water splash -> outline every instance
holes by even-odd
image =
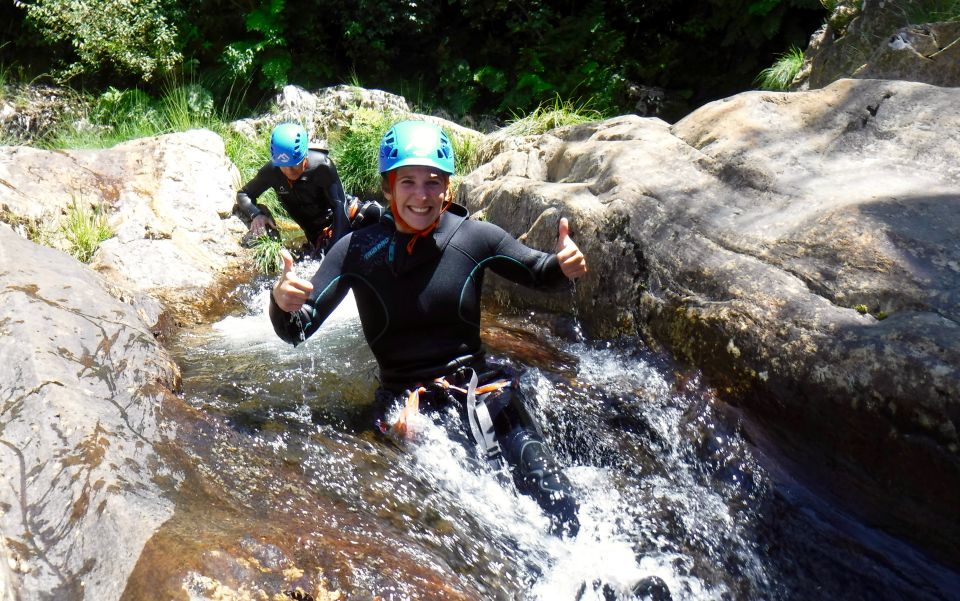
[[[223,412],[234,423],[253,424],[243,434],[256,454],[296,462],[308,488],[340,507],[327,518],[345,539],[388,550],[393,573],[389,578],[376,571],[385,567],[367,554],[353,566],[348,588],[371,590],[385,598],[426,598],[422,582],[402,573],[421,568],[481,598],[541,600],[634,600],[644,580],[656,577],[666,585],[673,600],[825,598],[878,599],[903,597],[934,598],[872,555],[866,542],[853,543],[823,525],[817,500],[781,494],[752,457],[751,447],[710,392],[696,377],[678,381],[673,368],[636,341],[602,343],[585,341],[581,332],[569,343],[551,338],[546,342],[577,358],[570,371],[527,370],[520,383],[579,496],[581,530],[575,538],[551,536],[549,520],[533,500],[518,494],[508,473],[484,463],[453,410],[416,418],[414,440],[402,445],[370,435],[375,366],[360,332],[355,306],[347,301],[312,340],[294,349],[277,340],[264,313],[270,282],[250,293],[249,311],[192,334],[203,341],[188,348],[184,380],[199,406]],[[309,512],[286,499],[268,511]],[[258,415],[257,420],[240,421],[245,411]],[[308,546],[315,543],[308,532],[300,535]]]

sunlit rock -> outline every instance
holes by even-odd
[[[153,299],[164,300],[171,309],[207,301],[207,291],[228,279],[241,266],[244,252],[239,242],[246,229],[231,213],[239,174],[225,154],[222,139],[209,130],[193,130],[188,132],[128,141],[108,149],[48,151],[27,147],[0,147],[0,179],[7,184],[0,187],[0,213],[5,221],[24,224],[24,229],[49,246],[68,250],[65,221],[73,205],[103,212],[114,235],[99,245],[91,265],[106,276],[116,296],[137,304],[145,321],[153,326],[163,309]]]
[[[831,3],[833,10],[825,25],[812,36],[805,52],[804,68],[792,84],[793,89],[821,88],[839,79],[848,77],[905,80],[944,86],[960,86],[960,23],[937,21],[951,16],[949,5],[935,2],[917,2],[909,0],[869,0],[861,1],[842,0]]]
[[[173,503],[166,496],[180,477],[155,448],[170,433],[160,416],[161,408],[179,385],[179,370],[132,308],[107,294],[97,273],[65,254],[24,240],[0,223],[0,403],[0,465],[2,469],[0,528],[4,542],[4,599],[119,599],[146,541],[173,513]]]

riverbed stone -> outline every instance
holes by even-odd
[[[897,81],[841,80],[823,89],[798,93],[749,92],[709,104],[672,126],[657,119],[628,116],[550,131],[497,155],[461,183],[459,199],[477,216],[497,223],[536,247],[552,251],[559,216],[570,217],[573,236],[588,257],[590,270],[571,294],[541,295],[490,279],[495,296],[513,305],[575,312],[593,335],[606,337],[638,333],[704,369],[727,400],[742,407],[758,439],[772,440],[824,494],[836,497],[865,519],[923,547],[942,561],[960,566],[960,525],[955,518],[960,501],[960,225],[960,89]]]
[[[180,477],[155,448],[166,435],[160,409],[179,385],[179,369],[131,306],[108,295],[99,274],[64,253],[26,241],[5,224],[0,224],[0,464],[3,468],[0,495],[0,528],[3,538],[3,599],[119,599],[142,549],[158,527],[172,515],[174,506],[166,496]]]

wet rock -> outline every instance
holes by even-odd
[[[632,593],[637,601],[672,601],[672,596],[666,583],[660,578],[656,576],[648,576],[641,580],[632,587]]]
[[[546,295],[490,279],[487,284],[513,308],[569,313],[572,301],[588,335],[607,337],[638,334],[703,369],[725,398],[749,410],[756,423],[808,471],[803,478],[821,484],[866,518],[960,566],[960,524],[953,518],[960,499],[960,252],[955,240],[960,233],[960,142],[952,134],[960,117],[960,90],[899,81],[841,80],[824,89],[800,93],[747,93],[709,104],[672,126],[659,120],[628,117],[557,129],[506,148],[461,182],[458,201],[537,248],[552,250],[560,216],[569,217],[573,236],[588,258],[592,271],[578,281],[574,295]]]

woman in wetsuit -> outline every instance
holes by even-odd
[[[458,403],[476,441],[490,460],[504,459],[510,466],[519,490],[534,497],[543,508],[574,533],[577,529],[576,504],[570,484],[546,446],[523,401],[513,373],[486,360],[480,338],[480,304],[484,270],[489,269],[510,280],[529,287],[565,289],[571,281],[587,272],[585,258],[567,234],[567,220],[559,222],[560,250],[552,255],[528,248],[493,223],[470,220],[465,208],[452,203],[449,179],[454,171],[454,151],[446,134],[436,126],[419,120],[397,123],[382,139],[379,162],[383,191],[391,207],[378,224],[348,234],[332,247],[310,282],[294,275],[287,256],[284,274],[272,291],[270,316],[278,336],[295,345],[312,334],[352,288],[356,300],[364,334],[379,365],[381,386],[377,393],[378,402],[391,404],[406,398],[408,412],[421,401],[435,407],[450,402]],[[405,430],[405,412],[394,427]]]

